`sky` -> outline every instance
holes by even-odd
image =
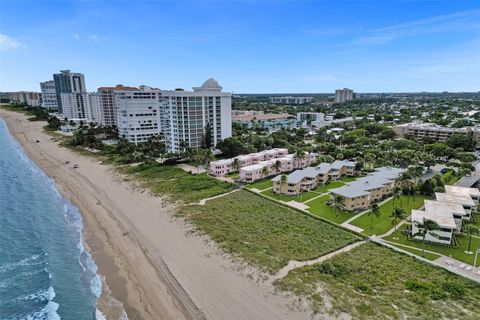
[[[95,91],[98,87],[120,84],[137,86],[142,84],[165,89],[184,88],[188,90],[213,77],[228,91],[238,93],[327,93],[346,86],[360,92],[480,91],[480,1],[202,1],[48,1],[0,0],[0,91],[39,90],[39,82],[52,79],[52,74],[65,69],[84,73],[88,91]]]

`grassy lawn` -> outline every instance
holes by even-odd
[[[446,185],[452,185],[458,181],[461,177],[456,175],[455,176],[455,171],[452,169],[441,175]]]
[[[351,182],[355,181],[358,177],[350,176],[345,176],[341,178],[340,177],[340,181],[345,182]]]
[[[455,275],[449,272],[387,248],[370,243],[358,247],[348,252],[336,256],[322,263],[293,270],[285,277],[275,282],[276,287],[281,290],[294,293],[301,300],[307,299],[315,311],[325,313],[332,318],[347,318],[341,314],[348,313],[354,319],[458,319],[471,320],[480,318],[480,285],[474,282]]]
[[[379,235],[383,234],[389,230],[393,227],[392,221],[390,216],[393,208],[393,198],[380,206],[380,218],[373,217],[373,228],[371,228],[371,217],[365,214],[350,223],[353,225],[363,229],[364,231],[363,233],[367,235],[372,235],[374,234]],[[428,198],[420,194],[415,196],[415,201],[413,201],[413,197],[410,197],[408,204],[407,201],[407,196],[402,196],[401,199],[396,200],[396,204],[398,207],[402,203],[401,207],[403,207],[406,211],[406,216],[410,215],[412,209],[417,209],[423,206],[424,200]]]
[[[346,184],[340,181],[333,181],[329,183],[328,183],[325,185],[319,185],[315,191],[322,193],[325,193],[329,191],[327,190],[340,187]]]
[[[133,175],[138,178],[142,186],[147,188],[155,194],[165,194],[175,201],[180,200],[186,203],[196,202],[202,199],[212,197],[233,190],[234,185],[226,182],[220,181],[204,173],[192,175],[182,169],[175,167],[155,163],[136,166],[132,166],[121,169],[122,172]]]
[[[356,213],[350,213],[342,211],[338,211],[339,217],[337,218],[335,209],[324,202],[328,201],[330,199],[330,195],[325,195],[307,203],[307,205],[311,207],[307,210],[311,213],[336,223],[340,224],[352,217]]]
[[[473,265],[474,259],[475,254],[470,254],[464,253],[468,248],[469,236],[457,236],[458,247],[451,247],[429,244],[425,244],[425,249],[431,251],[447,256],[450,256],[455,259],[462,261],[471,265]],[[418,241],[410,241],[407,237],[402,231],[406,229],[406,226],[403,226],[393,234],[384,239],[390,241],[393,243],[398,243],[403,244],[422,249],[423,247],[423,243]],[[480,249],[480,238],[472,237],[471,251],[475,252],[476,249]],[[480,262],[480,258],[477,262],[477,266]],[[398,237],[398,240],[393,239],[394,237]],[[403,249],[405,247],[399,247]]]
[[[245,188],[250,189],[257,188],[255,189],[262,190],[263,190],[274,187],[273,186],[273,181],[272,183],[271,178],[266,178],[265,180],[261,180],[256,182],[254,182],[245,186]]]
[[[307,192],[302,195],[303,196],[297,195],[299,196],[293,196],[282,194],[274,193],[272,189],[264,191],[261,193],[274,199],[287,202],[291,201],[304,202],[309,200],[320,195],[319,193],[313,192]]]
[[[241,258],[248,263],[258,267],[263,271],[274,273],[287,264],[290,259],[305,260],[314,258],[335,250],[360,239],[352,234],[304,214],[244,190],[239,191],[207,202],[205,206],[193,205],[180,207],[178,213],[192,223],[200,231],[206,234],[219,245],[221,249],[234,256]]]

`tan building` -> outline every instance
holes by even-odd
[[[273,192],[282,194],[293,195],[297,195],[303,192],[314,189],[320,184],[325,184],[330,181],[336,180],[345,175],[351,176],[355,174],[355,169],[356,163],[354,162],[344,160],[342,161],[336,161],[331,164],[327,163],[323,163],[316,167],[308,167],[302,170],[298,170],[288,175],[286,180],[282,181],[282,177],[278,176],[273,179]]]
[[[117,126],[117,109],[115,95],[115,91],[139,91],[139,89],[135,87],[130,87],[121,85],[117,85],[114,87],[99,87],[98,92],[100,96],[100,102],[101,110],[102,114],[103,124],[107,126]]]
[[[363,210],[368,208],[372,202],[379,201],[392,193],[395,185],[395,179],[405,170],[391,167],[382,167],[376,169],[373,173],[366,177],[360,178],[355,181],[349,183],[345,186],[339,188],[333,189],[330,191],[332,195],[339,195],[343,197],[345,201],[344,204],[346,211],[350,211]]]
[[[480,139],[480,132],[476,127],[453,128],[446,127],[429,123],[421,123],[414,122],[397,125],[392,127],[393,130],[398,137],[404,137],[405,135],[409,135],[413,136],[416,140],[421,141],[427,139],[444,142],[448,140],[453,134],[459,134],[466,135],[473,145],[475,146],[479,143]]]

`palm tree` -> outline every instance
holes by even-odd
[[[273,167],[277,173],[281,171],[280,170],[282,166],[282,162],[280,160],[276,160],[273,166]]]
[[[286,174],[282,174],[280,180],[282,183],[286,183],[288,179],[287,175]]]
[[[339,211],[344,209],[345,207],[345,199],[344,197],[340,195],[334,194],[332,197],[332,205],[335,209],[337,220],[339,217]]]
[[[414,177],[415,182],[417,182],[419,178],[423,175],[424,171],[424,167],[419,165],[414,166],[409,168],[409,173],[410,173],[412,177]]]
[[[439,237],[436,233],[432,232],[432,231],[440,229],[439,225],[434,221],[429,219],[424,218],[422,223],[416,224],[419,229],[419,231],[413,236],[422,235],[423,245],[422,255],[425,256],[425,239],[427,234],[429,234],[434,237],[439,238]]]
[[[393,198],[393,208],[397,207],[396,206],[396,203],[395,203],[398,198],[400,198],[401,194],[401,188],[397,185],[395,185],[392,192]]]
[[[479,233],[479,229],[477,227],[472,224],[468,224],[466,227],[466,232],[468,236],[469,234],[469,242],[467,251],[465,251],[466,253],[471,254],[472,252],[470,251],[471,247],[472,235],[477,234]]]
[[[262,176],[264,177],[268,175],[269,173],[269,171],[267,167],[263,167],[262,170]]]
[[[234,158],[232,165],[233,170],[236,172],[238,172],[240,168],[240,162],[238,158]]]
[[[392,223],[394,226],[394,230],[396,233],[397,229],[397,225],[405,216],[406,212],[404,208],[398,207],[394,207],[391,214],[392,222]]]
[[[297,149],[295,153],[294,157],[297,162],[297,168],[301,167],[300,166],[301,160],[304,160],[306,156],[305,155],[305,151],[301,149]]]
[[[373,229],[373,216],[376,216],[374,217],[379,218],[380,216],[380,208],[378,204],[377,203],[373,203],[371,209],[367,214],[369,217],[370,215],[371,224],[370,229]]]

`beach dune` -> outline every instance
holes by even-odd
[[[81,210],[85,226],[85,241],[107,286],[98,302],[98,307],[110,319],[119,319],[121,303],[130,319],[310,319],[311,313],[307,310],[291,310],[288,305],[292,300],[274,294],[269,282],[255,282],[236,270],[238,266],[201,237],[189,235],[190,226],[173,217],[175,206],[166,204],[163,198],[149,196],[148,192],[135,188],[109,166],[101,164],[97,159],[81,155],[59,145],[43,130],[44,122],[30,122],[25,115],[0,108],[0,116],[5,120],[10,131],[21,144],[29,155],[50,177],[54,178],[62,195],[73,202]],[[78,164],[78,168],[73,168],[73,164]]]

